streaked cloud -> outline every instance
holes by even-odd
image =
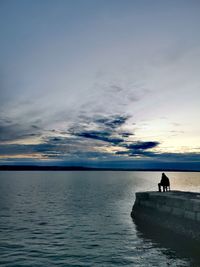
[[[200,62],[200,37],[199,33],[200,15],[200,5],[194,1],[190,2],[184,1],[155,2],[150,5],[145,1],[80,1],[76,3],[72,1],[43,1],[39,4],[34,1],[20,1],[14,2],[5,1],[1,4],[0,17],[1,24],[0,75],[0,152],[2,162],[13,160],[33,160],[34,162],[42,160],[64,163],[74,160],[83,162],[91,160],[113,162],[125,161],[130,165],[140,159],[141,164],[147,164],[142,160],[165,161],[200,161],[199,154],[200,133],[199,116],[200,80],[199,76]]]
[[[130,151],[130,149],[137,150],[144,150],[153,148],[159,145],[159,142],[153,141],[143,142],[139,141],[134,143],[129,144],[125,144],[124,147],[128,148]]]

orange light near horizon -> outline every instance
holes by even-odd
[[[22,154],[6,155],[0,155],[0,159],[25,159],[23,158],[32,159],[38,159],[42,160],[40,159],[45,159],[41,154],[37,153],[33,153],[29,154]]]

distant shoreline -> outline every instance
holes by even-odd
[[[0,171],[145,171],[155,171],[162,172],[160,171],[171,172],[200,172],[200,170],[178,169],[162,168],[151,168],[147,169],[139,168],[102,168],[92,167],[72,166],[52,166],[24,165],[0,165]]]

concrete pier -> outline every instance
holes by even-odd
[[[195,240],[200,241],[200,193],[196,193],[179,191],[172,191],[168,192],[140,192],[136,193],[136,199],[132,209],[131,216],[138,221],[145,222],[148,228],[149,224],[162,227],[171,231],[177,234],[180,234],[187,237]]]

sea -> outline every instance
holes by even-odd
[[[0,171],[0,266],[11,267],[48,267],[61,266],[65,267],[76,266],[131,266],[135,267],[152,266],[192,266],[196,267],[200,266],[200,248],[186,242],[175,239],[170,234],[172,242],[158,235],[154,236],[140,228],[133,220],[130,215],[135,199],[135,192],[157,190],[157,185],[161,177],[161,172],[104,171]],[[171,181],[171,189],[200,192],[200,172],[165,172]]]

